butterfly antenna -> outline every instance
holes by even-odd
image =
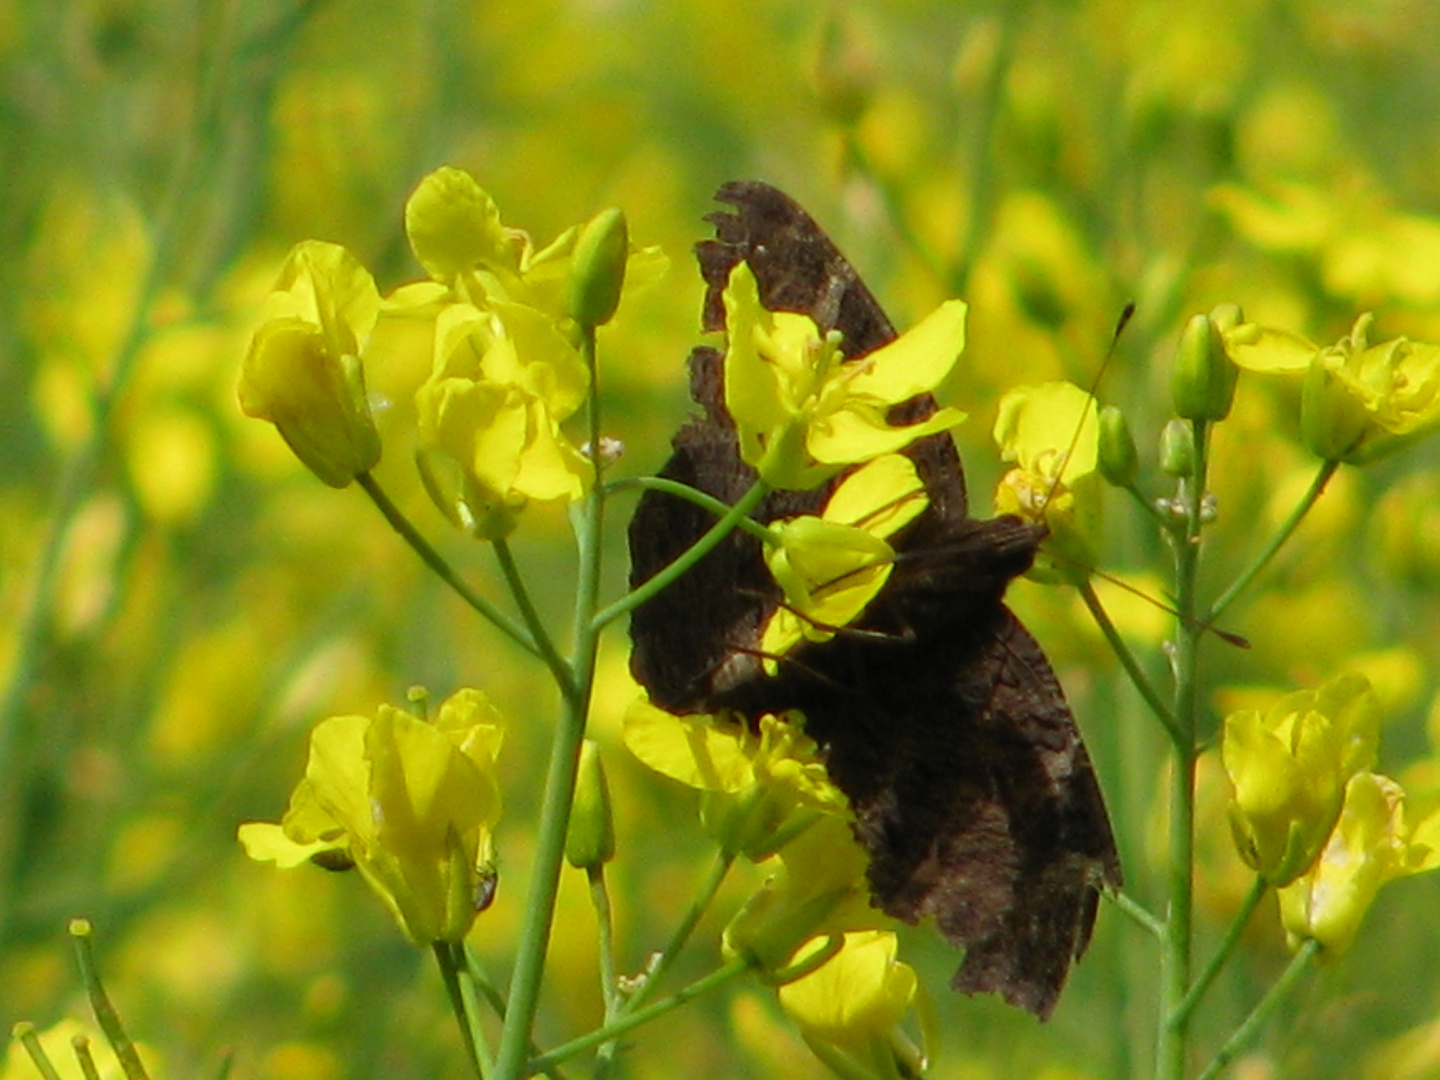
[[[1100,571],[1090,571],[1093,575],[1120,589],[1145,601],[1173,617],[1187,622],[1192,629],[1213,634],[1222,641],[1237,648],[1247,649],[1251,648],[1251,641],[1242,635],[1221,628],[1192,617],[1183,617],[1177,608],[1155,597],[1141,589],[1113,575]]]
[[[1098,408],[1096,393],[1116,354],[1121,336],[1135,313],[1136,307],[1134,301],[1128,301],[1124,306],[1116,322],[1108,348],[1086,391],[1087,405],[1072,435],[1071,441],[1061,460],[1061,465],[1052,481],[1039,510],[1038,516],[1042,521],[1044,513],[1059,487],[1065,471],[1065,466],[1073,456],[1078,446],[1089,410],[1093,407]]]

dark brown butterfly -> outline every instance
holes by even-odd
[[[1045,531],[1010,517],[984,521],[968,517],[964,474],[949,434],[920,439],[907,450],[931,498],[929,508],[891,541],[898,553],[892,577],[855,625],[826,642],[801,645],[767,678],[757,647],[766,621],[783,600],[756,539],[738,531],[632,616],[633,672],[660,708],[683,714],[735,709],[756,722],[760,714],[798,708],[824,754],[830,776],[852,803],[857,837],[870,857],[869,882],[876,905],[910,924],[932,915],[943,936],[966,952],[952,985],[964,992],[992,992],[1044,1019],[1052,1011],[1071,964],[1089,944],[1100,888],[1118,886],[1121,876],[1113,836],[1093,769],[1057,680],[1039,647],[1001,600],[1009,581],[1028,570]],[[846,357],[859,358],[897,336],[880,306],[827,236],[792,199],[762,182],[734,182],[716,194],[736,211],[710,214],[718,236],[696,247],[707,288],[704,329],[724,330],[723,289],[738,262],[749,262],[767,309],[807,314],[823,331],[840,330]],[[662,474],[733,504],[757,478],[740,459],[735,429],[722,400],[721,353],[702,346],[690,355],[691,393],[704,412],[681,427]],[[688,501],[647,491],[631,521],[632,586],[644,582],[680,555],[714,523],[713,516]],[[814,491],[770,493],[754,515],[760,522],[821,511],[839,478]],[[917,423],[937,408],[928,394],[896,407],[891,424]]]

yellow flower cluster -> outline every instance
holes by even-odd
[[[250,857],[289,869],[311,861],[330,868],[356,867],[412,943],[459,942],[493,896],[496,880],[492,833],[502,811],[496,761],[504,735],[501,716],[480,691],[467,689],[456,692],[439,707],[433,724],[401,709],[382,706],[374,717],[340,716],[323,721],[312,733],[305,776],[293,793],[281,823],[245,823],[238,834]]]
[[[1316,689],[1289,694],[1263,713],[1251,708],[1232,713],[1225,719],[1222,758],[1234,791],[1229,814],[1237,847],[1244,861],[1279,891],[1282,921],[1293,948],[1307,940],[1318,941],[1331,956],[1347,950],[1380,887],[1396,878],[1440,867],[1440,815],[1432,811],[1416,823],[1405,820],[1405,791],[1394,781],[1372,771],[1378,744],[1381,708],[1366,678],[1343,675]]]
[[[777,855],[778,868],[725,927],[722,944],[729,956],[743,957],[781,983],[780,1002],[822,1059],[843,1055],[870,1061],[896,1056],[913,1062],[915,1052],[898,1029],[917,993],[914,971],[895,959],[896,941],[885,917],[871,903],[866,877],[867,858],[851,832],[848,799],[830,782],[816,744],[802,733],[800,716],[762,716],[757,733],[734,715],[673,717],[641,699],[630,708],[623,727],[626,745],[646,766],[704,793],[704,822],[726,851],[761,861]]]
[[[369,274],[351,254],[335,245],[309,241],[294,249],[264,310],[243,367],[239,396],[245,413],[273,422],[304,464],[330,485],[342,488],[375,466],[381,449],[365,391],[362,357],[378,318],[421,320],[433,326],[431,374],[417,392],[422,476],[433,499],[450,520],[482,540],[508,535],[528,500],[579,499],[593,481],[596,467],[566,435],[562,425],[585,404],[592,380],[580,348],[585,331],[611,318],[631,264],[638,263],[642,280],[663,270],[664,258],[652,249],[631,254],[623,215],[611,209],[536,251],[525,233],[502,225],[496,205],[468,173],[447,166],[427,176],[407,202],[405,221],[411,248],[430,279],[402,286],[382,302]]]
[[[1440,429],[1440,345],[1415,342],[1403,337],[1373,345],[1368,342],[1373,316],[1367,313],[1357,319],[1350,333],[1332,345],[1321,347],[1290,331],[1243,322],[1224,334],[1226,349],[1237,365],[1253,371],[1304,375],[1300,430],[1308,448],[1322,459],[1360,465],[1385,457]]]
[[[852,465],[897,452],[919,438],[956,427],[966,416],[955,409],[943,408],[921,423],[893,427],[887,414],[895,406],[934,389],[950,374],[964,347],[966,306],[959,300],[948,301],[898,339],[852,362],[843,358],[838,331],[822,336],[813,320],[802,314],[770,311],[762,306],[754,276],[747,263],[736,266],[724,292],[728,346],[724,363],[725,403],[738,428],[742,458],[773,488],[809,490]]]

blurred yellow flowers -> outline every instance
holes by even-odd
[[[889,409],[935,388],[949,375],[964,347],[966,306],[959,300],[948,301],[900,338],[856,361],[844,360],[838,334],[821,335],[813,320],[800,314],[767,311],[761,304],[754,276],[747,263],[736,266],[724,293],[728,338],[724,369],[726,404],[738,427],[742,458],[758,470],[762,479],[777,489],[811,489],[848,466],[898,451],[921,437],[956,427],[965,415],[951,408],[938,409],[927,421],[900,427],[890,425]]]
[[[499,713],[480,691],[464,688],[440,705],[433,724],[401,709],[382,706],[374,717],[340,716],[323,721],[312,734],[306,771],[280,824],[246,823],[238,833],[251,858],[289,868],[313,859],[327,866],[353,862],[413,944],[460,941],[493,895],[495,880],[492,832],[501,812],[501,795],[495,767],[504,732]]]
[[[785,593],[786,606],[779,607],[766,625],[759,647],[769,672],[775,671],[777,660],[801,640],[824,641],[857,618],[885,584],[893,568],[893,550],[885,540],[922,513],[929,501],[912,461],[895,453],[868,462],[836,487],[820,517],[805,515],[770,525],[781,543],[767,549],[766,558],[772,575]]]
[[[297,245],[286,258],[275,289],[265,301],[261,324],[255,332],[243,364],[237,396],[246,415],[272,422],[300,460],[328,485],[342,489],[379,462],[381,447],[366,396],[361,354],[379,312],[380,299],[371,276],[347,250],[334,244],[310,241]]]

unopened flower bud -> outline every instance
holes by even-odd
[[[1128,487],[1134,483],[1138,468],[1138,455],[1136,446],[1124,414],[1116,406],[1105,406],[1099,411],[1098,420],[1097,466],[1100,472],[1107,482],[1117,487]]]
[[[1159,460],[1160,467],[1166,474],[1177,477],[1188,477],[1194,473],[1194,443],[1190,422],[1176,418],[1169,421],[1161,433]]]
[[[326,484],[341,489],[377,465],[382,448],[368,403],[360,352],[376,320],[380,300],[371,276],[348,251],[336,245],[310,240],[291,250],[274,291],[267,297],[264,320],[255,332],[243,364],[237,396],[246,415],[272,422],[297,457]]]
[[[1184,419],[1209,421],[1224,420],[1231,408],[1239,370],[1226,352],[1220,329],[1210,317],[1196,314],[1187,324],[1182,334],[1172,377],[1172,395],[1176,414]]]
[[[624,281],[629,249],[627,224],[623,211],[617,208],[610,208],[599,213],[582,228],[576,242],[572,260],[571,295],[571,314],[582,326],[597,327],[611,320],[618,305]]]
[[[611,860],[615,852],[613,817],[607,781],[597,745],[587,738],[582,745],[574,800],[567,832],[565,852],[567,860],[577,869],[592,870]]]

